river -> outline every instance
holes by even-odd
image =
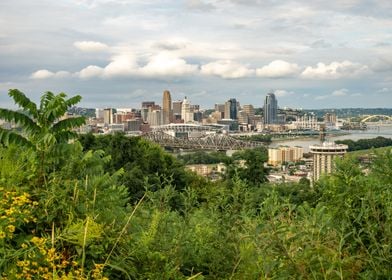
[[[360,139],[371,139],[380,136],[387,138],[392,138],[392,125],[374,126],[369,125],[367,130],[363,131],[347,131],[349,134],[330,137],[328,134],[326,139],[329,141],[344,140],[349,139],[356,141]],[[309,152],[309,146],[320,143],[319,139],[315,138],[305,138],[301,139],[297,139],[280,141],[273,141],[268,147],[277,147],[282,145],[285,146],[299,146],[304,148],[304,152]]]

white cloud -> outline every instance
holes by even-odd
[[[86,52],[95,52],[104,51],[108,49],[109,47],[105,44],[100,42],[90,41],[78,41],[73,43],[73,45],[80,50]]]
[[[251,76],[254,74],[254,70],[248,68],[248,67],[233,61],[229,60],[219,60],[221,61],[216,61],[206,64],[201,67],[201,73],[205,75],[212,75],[221,77],[225,79],[234,79],[246,77]]]
[[[30,77],[33,79],[40,79],[57,78],[62,78],[69,77],[70,75],[70,73],[66,71],[51,72],[51,71],[44,69],[40,70],[39,70],[33,73],[32,73]]]
[[[336,90],[331,93],[332,96],[337,96],[335,97],[342,96],[346,96],[348,93],[349,92],[348,89],[342,88],[343,89]]]
[[[112,61],[104,68],[104,72],[102,74],[106,77],[111,78],[109,77],[128,76],[134,75],[136,74],[138,70],[138,66],[136,60],[136,59],[133,55],[129,54],[120,54],[122,55],[117,55],[112,57]]]
[[[83,79],[87,79],[95,77],[99,77],[103,75],[104,69],[100,67],[93,65],[91,65],[83,69],[78,73],[76,73],[79,77]]]
[[[359,63],[355,63],[346,60],[341,62],[333,62],[327,65],[323,63],[319,62],[315,68],[309,66],[301,73],[301,77],[311,79],[329,79],[350,78],[357,77],[369,71],[368,66]]]
[[[341,88],[341,89],[336,90],[329,94],[325,95],[320,95],[315,97],[315,100],[334,99],[347,96],[352,97],[357,97],[362,96],[362,94],[358,92],[356,93],[350,93],[350,90],[345,88]]]
[[[180,76],[192,74],[198,72],[198,66],[196,65],[188,64],[185,60],[167,52],[163,52],[149,57],[147,64],[142,67],[137,63],[137,59],[131,54],[122,54],[113,56],[110,63],[103,68],[98,66],[92,65],[89,66],[76,73],[80,78],[86,79],[96,77],[106,78],[138,76],[152,77],[173,76]]]
[[[189,9],[203,11],[209,11],[215,9],[214,5],[213,5],[210,3],[206,3],[201,0],[187,0],[187,6]]]
[[[140,74],[147,76],[179,76],[192,74],[198,71],[198,65],[189,64],[183,59],[172,54],[168,52],[162,52],[149,58],[149,62],[143,67],[139,69]]]
[[[288,62],[281,60],[274,60],[269,64],[263,67],[256,70],[256,75],[260,77],[275,78],[279,78],[288,77],[296,75],[299,71],[300,69],[297,64],[288,63]]]
[[[39,70],[33,73],[31,76],[32,79],[45,79],[50,78],[54,76],[54,73],[48,70],[44,69],[40,70]]]
[[[148,14],[133,14],[132,12],[132,16],[125,16],[111,17],[107,18],[103,21],[103,25],[108,27],[111,30],[124,34],[126,30],[136,29],[140,31],[140,29],[147,31],[160,31],[168,26],[167,18],[163,16],[153,15],[148,16]]]
[[[279,90],[275,90],[274,93],[277,97],[284,97],[294,95],[294,92],[293,91]]]

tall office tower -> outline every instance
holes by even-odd
[[[235,98],[232,98],[225,102],[225,111],[224,118],[227,119],[233,119],[233,120],[237,119],[237,102]]]
[[[215,107],[215,111],[218,112],[223,112],[224,114],[225,106],[224,104],[217,104],[216,102]]]
[[[277,113],[278,109],[277,102],[275,95],[272,93],[268,93],[265,99],[264,106],[264,124],[276,124],[277,122]]]
[[[196,112],[200,111],[200,105],[196,104],[194,105],[190,105],[190,111],[192,112]]]
[[[104,109],[104,123],[107,124],[112,124],[113,122],[113,109],[111,108],[108,108]]]
[[[224,118],[225,108],[225,104],[215,104],[215,114],[214,112],[215,118],[220,120]]]
[[[153,101],[146,101],[142,102],[142,108],[148,108],[153,107],[155,106],[155,102]]]
[[[163,119],[163,124],[169,124],[172,120],[172,101],[170,93],[167,89],[163,93],[163,101],[162,105]]]
[[[104,117],[104,110],[99,108],[96,108],[95,113],[96,120],[97,119],[103,119]]]
[[[160,110],[150,110],[148,113],[147,117],[147,121],[150,125],[151,126],[158,126],[162,125],[162,111]]]
[[[248,104],[242,106],[242,110],[247,114],[249,118],[254,118],[255,114],[255,110],[253,106],[254,105]]]
[[[333,172],[334,168],[334,159],[337,157],[342,157],[347,152],[348,146],[343,144],[338,144],[325,142],[319,145],[314,145],[310,146],[310,152],[313,156],[313,180],[316,181],[320,178],[322,174],[328,174]]]
[[[182,111],[181,113],[182,109],[182,101],[180,100],[176,100],[178,101],[173,101],[172,106],[173,104],[173,114],[176,115],[181,115]]]
[[[182,103],[182,105],[181,116],[185,123],[193,122],[193,112],[191,112],[191,107],[189,102],[187,98],[188,97],[185,97]]]
[[[249,122],[249,117],[244,110],[240,110],[238,113],[238,123],[241,124],[248,124]]]

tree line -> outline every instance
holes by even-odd
[[[360,139],[356,141],[348,139],[349,140],[339,140],[335,141],[335,143],[348,145],[348,151],[367,150],[365,149],[378,148],[383,147],[392,146],[392,139],[379,136],[378,137],[370,139]]]

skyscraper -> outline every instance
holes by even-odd
[[[224,118],[227,119],[233,119],[233,120],[237,119],[237,102],[235,98],[232,98],[225,102],[225,113]]]
[[[272,93],[268,93],[265,99],[264,106],[264,124],[276,124],[277,122],[277,108],[278,110],[277,101],[275,95]]]
[[[181,116],[185,123],[193,122],[193,112],[191,112],[191,106],[187,98],[188,97],[185,97],[182,103],[182,105]]]
[[[169,124],[172,120],[172,102],[170,92],[167,90],[166,89],[163,93],[163,101],[162,105],[163,119],[163,124]]]

